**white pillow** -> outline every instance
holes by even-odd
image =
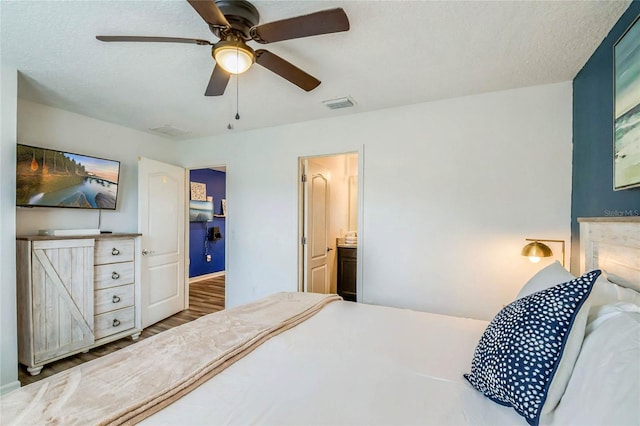
[[[543,419],[543,423],[558,425],[640,425],[640,343],[640,313],[633,312],[633,307],[628,304],[620,303],[596,309],[607,316],[602,322],[592,323],[585,338],[571,376],[559,405]]]
[[[585,330],[585,336],[591,333],[601,326],[605,322],[611,318],[625,312],[630,313],[640,313],[640,306],[633,303],[621,302],[616,302],[618,303],[591,307],[589,317],[590,318],[589,323]]]
[[[556,261],[537,272],[521,289],[516,298],[516,300],[534,293],[554,286],[558,284],[570,281],[576,278],[560,264],[560,262],[556,260]]]
[[[623,302],[630,303],[640,306],[640,293],[632,289],[623,287],[609,281],[604,275],[599,276],[595,284],[589,299],[591,306],[595,307]],[[516,298],[516,300],[531,294],[554,286],[560,283],[566,282],[576,278],[561,265],[558,260],[538,271],[522,288]],[[589,316],[589,322],[592,320],[595,314],[592,312]]]
[[[631,303],[640,306],[640,293],[632,289],[623,287],[609,281],[605,276],[601,275],[597,280],[593,291],[590,296],[592,307],[618,303],[621,302]]]

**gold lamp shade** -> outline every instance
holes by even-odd
[[[542,241],[558,243],[562,243],[562,264],[564,267],[565,259],[565,244],[564,240],[552,240],[530,239],[525,239],[532,242],[524,246],[520,255],[528,257],[531,262],[535,263],[539,262],[542,257],[548,257],[553,256],[553,252],[547,245],[541,242]]]
[[[542,243],[535,241],[524,246],[522,250],[521,255],[528,257],[535,257],[539,258],[544,257],[549,257],[553,254],[551,249],[546,245]]]

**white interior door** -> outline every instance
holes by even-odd
[[[329,182],[322,170],[311,161],[307,161],[306,171],[305,192],[305,229],[306,243],[304,247],[305,256],[305,291],[326,294],[330,292],[330,275],[328,266],[328,251],[330,250],[328,242],[329,213]]]
[[[142,241],[141,283],[142,291],[142,326],[146,327],[178,312],[185,308],[184,282],[184,267],[185,187],[185,170],[179,167],[144,158],[138,158],[138,190],[139,202],[138,207],[139,221],[138,226]]]

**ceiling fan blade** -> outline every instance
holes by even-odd
[[[222,12],[215,3],[214,0],[187,0],[189,3],[209,26],[230,28],[231,27],[229,23]]]
[[[310,91],[317,87],[321,82],[317,79],[309,74],[296,67],[287,61],[276,55],[264,49],[260,49],[256,51],[256,62],[262,66],[277,74],[306,91]]]
[[[336,8],[291,18],[258,25],[251,28],[250,34],[254,41],[265,44],[285,40],[344,31],[348,31],[350,27],[346,14],[342,8]]]
[[[224,94],[227,85],[230,78],[230,74],[223,70],[222,67],[215,65],[211,77],[205,92],[205,96],[219,96]]]
[[[185,38],[167,37],[160,37],[138,36],[96,36],[96,40],[97,39],[104,42],[157,42],[180,43],[186,43],[202,45],[212,45],[212,43],[206,40],[200,39]]]

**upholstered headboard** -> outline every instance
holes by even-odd
[[[580,272],[582,273],[591,269],[600,269],[605,272],[610,281],[620,285],[640,291],[640,217],[635,215],[630,217],[600,218],[579,218],[580,230]]]

